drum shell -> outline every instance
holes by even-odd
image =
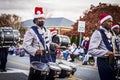
[[[50,70],[49,69],[48,65],[47,64],[35,61],[36,62],[32,62],[31,64],[30,71],[31,76],[30,74],[30,80],[44,80],[48,75]],[[37,68],[36,65],[42,65],[41,68],[42,69],[39,69],[40,67]]]
[[[74,64],[65,60],[63,60],[59,61],[63,64],[64,64],[72,68],[72,74],[71,72],[72,76],[76,71],[77,69],[77,65]]]
[[[66,47],[70,44],[70,38],[68,36],[62,35],[55,35],[54,37],[53,35],[52,42],[59,44],[60,44],[61,48]]]
[[[60,73],[61,73],[61,68],[55,63],[51,63],[53,64],[49,63],[51,64],[48,63],[50,69],[49,77],[50,76],[59,77]]]
[[[66,65],[62,64],[59,64],[59,65],[61,69],[61,75],[60,73],[59,78],[62,78],[69,77],[72,72],[72,68]],[[65,65],[66,67],[65,69]],[[64,66],[64,67],[63,67],[63,66]]]

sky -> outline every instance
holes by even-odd
[[[15,14],[21,17],[22,21],[28,20],[29,19],[33,19],[34,17],[34,8],[37,7],[43,7],[45,16],[47,17],[45,18],[61,17],[63,17],[75,22],[75,21],[79,19],[80,16],[83,16],[83,12],[86,12],[84,11],[89,10],[91,4],[96,6],[99,5],[100,2],[103,3],[117,4],[120,5],[120,0],[0,0],[0,14],[6,13],[7,14]]]

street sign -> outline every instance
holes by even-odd
[[[78,32],[85,32],[85,21],[79,21],[78,24]]]

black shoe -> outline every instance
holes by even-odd
[[[7,70],[5,69],[0,69],[0,72],[7,72]]]
[[[74,60],[70,60],[70,62],[74,62]]]

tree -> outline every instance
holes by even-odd
[[[1,14],[0,17],[0,27],[12,27],[14,29],[20,29],[21,25],[21,18],[18,16],[14,14],[13,15],[9,14]]]
[[[84,15],[82,18],[81,15],[78,21],[77,19],[77,22],[73,25],[73,29],[70,31],[64,34],[64,35],[68,35],[69,36],[75,35],[79,37],[79,33],[77,32],[78,22],[79,21],[85,21],[86,23],[85,28],[85,32],[81,34],[84,36],[88,36],[89,38],[92,34],[94,30],[98,29],[100,25],[99,24],[99,18],[100,14],[105,13],[110,14],[113,18],[114,22],[113,20],[113,23],[118,24],[120,24],[120,14],[119,16],[120,12],[120,6],[113,4],[114,5],[111,4],[101,3],[100,2],[98,6],[91,5],[90,9],[85,11],[84,14]],[[71,35],[69,34],[72,33]]]
[[[73,35],[71,39],[71,43],[76,43],[76,39],[77,39],[75,35]]]

